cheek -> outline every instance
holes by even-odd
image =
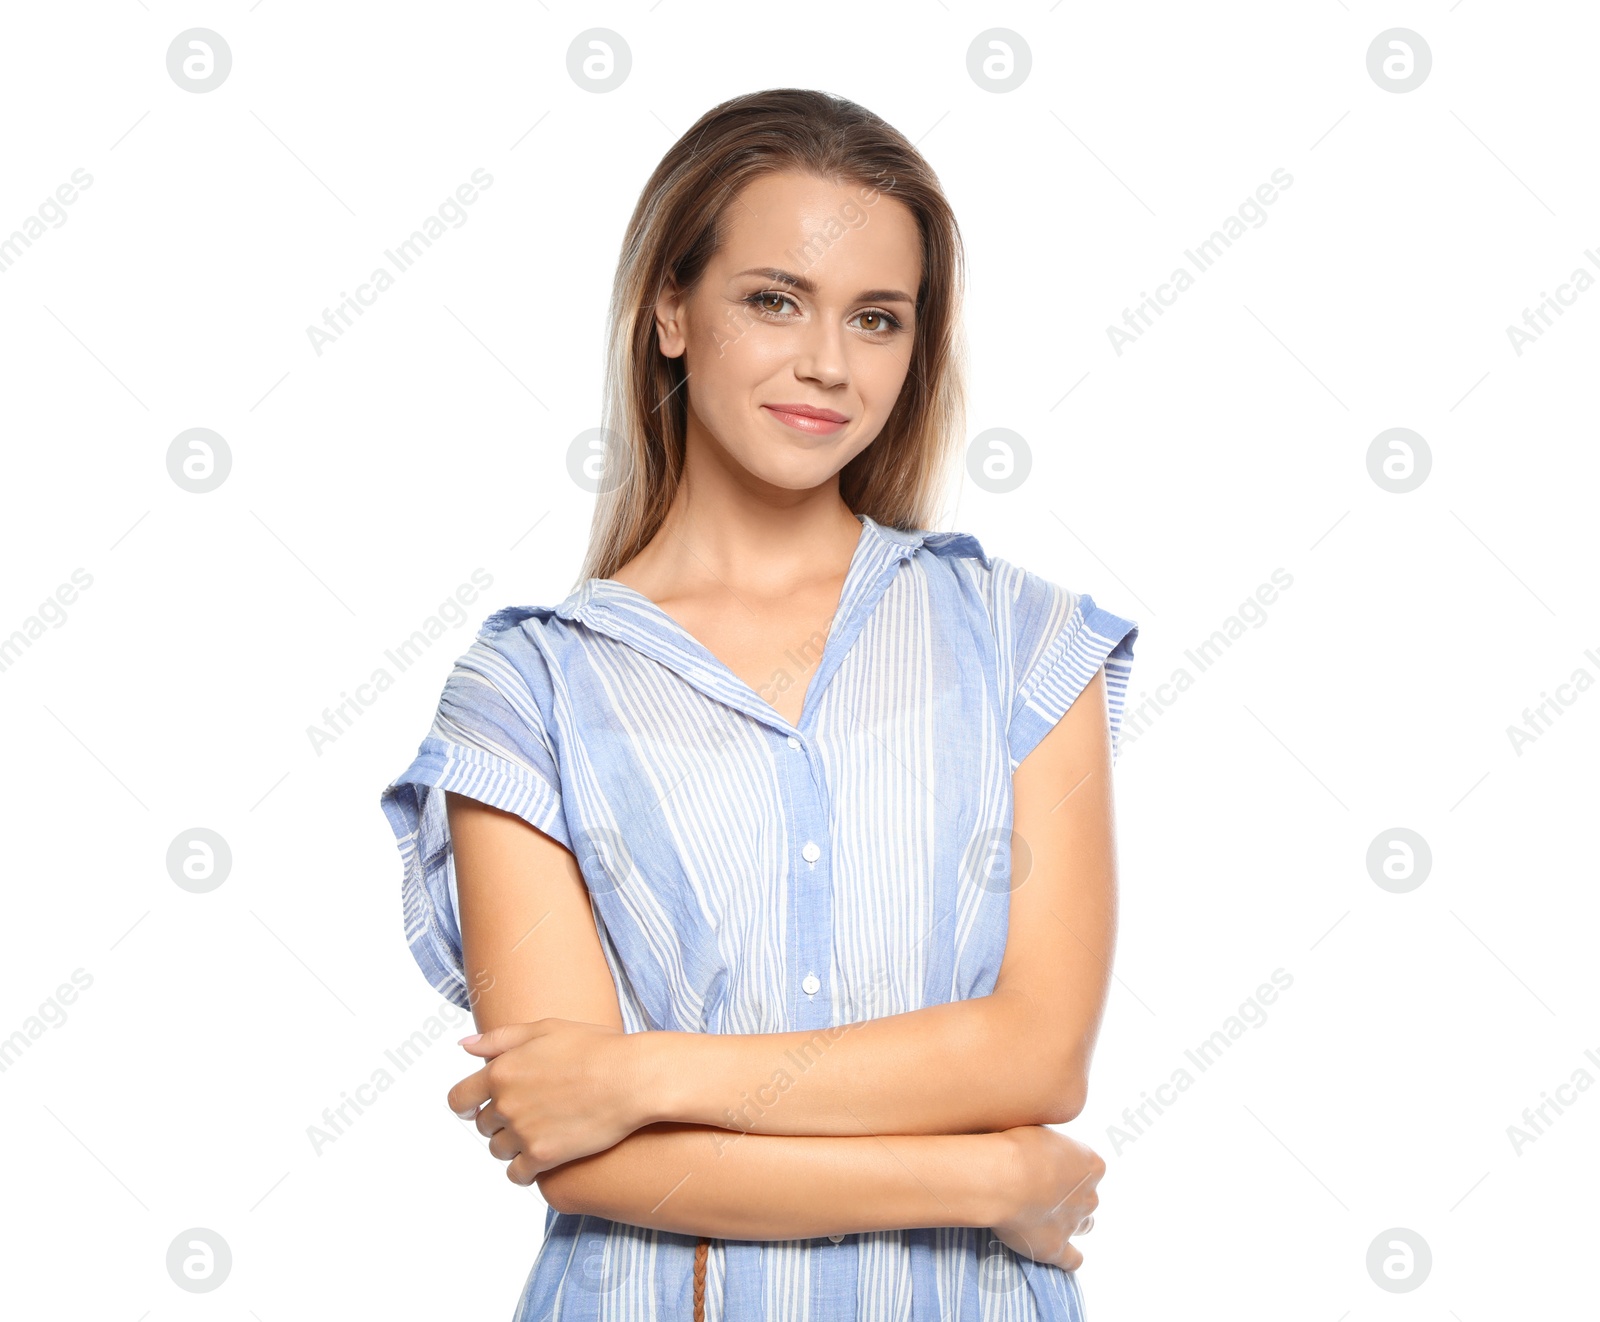
[[[880,348],[863,354],[854,371],[860,393],[869,408],[885,416],[892,408],[909,373],[908,351]]]
[[[754,381],[763,380],[789,364],[795,352],[795,338],[770,325],[757,322],[748,325],[731,327],[727,341],[722,346],[722,354],[731,374]]]
[[[781,337],[765,332],[770,328],[742,323],[739,318],[730,318],[727,324],[708,329],[691,340],[688,350],[686,368],[703,386],[735,388],[760,383],[785,362],[789,351]]]

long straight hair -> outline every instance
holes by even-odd
[[[840,496],[853,512],[900,529],[933,528],[949,465],[965,429],[966,348],[960,313],[966,263],[954,214],[930,166],[907,139],[882,119],[849,99],[819,91],[784,87],[742,95],[709,109],[665,154],[642,190],[624,237],[609,308],[603,423],[606,440],[590,541],[579,579],[609,578],[640,551],[661,528],[683,474],[687,427],[684,362],[660,353],[654,321],[655,301],[670,279],[685,294],[694,288],[718,248],[727,215],[741,189],[762,176],[778,172],[804,173],[862,189],[863,198],[892,197],[911,210],[920,231],[923,272],[916,296],[916,327],[906,383],[879,435],[839,472]]]

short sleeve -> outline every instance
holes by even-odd
[[[1113,762],[1120,751],[1125,707],[1138,624],[1099,607],[1088,593],[1075,593],[1026,570],[1000,563],[1006,581],[1000,593],[1005,608],[999,630],[1002,656],[1010,665],[1011,680],[1008,737],[1013,771],[1057,723],[1100,668],[1105,667],[1109,727]]]
[[[444,791],[452,791],[517,815],[570,849],[570,840],[561,801],[558,765],[545,714],[550,710],[550,678],[544,657],[520,628],[491,632],[486,628],[448,674],[432,725],[411,764],[381,792],[381,806],[394,833],[402,861],[402,904],[405,936],[412,955],[431,986],[457,1005],[470,1008],[462,957],[457,894]]]

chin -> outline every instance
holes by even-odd
[[[793,490],[806,490],[821,484],[838,472],[850,456],[848,443],[840,437],[810,438],[798,435],[757,436],[742,438],[738,447],[724,447],[724,454],[753,477],[772,486]]]
[[[796,456],[796,462],[772,462],[772,456],[765,456],[765,463],[759,460],[743,465],[750,474],[768,485],[782,489],[796,491],[811,490],[830,480],[839,472],[842,465],[831,462],[831,457],[812,455]]]

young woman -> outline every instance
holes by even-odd
[[[1110,973],[1116,914],[1111,776],[1137,625],[984,550],[971,535],[927,530],[962,428],[959,230],[930,168],[901,134],[855,103],[792,88],[743,96],[712,109],[670,150],[646,185],[627,231],[613,292],[606,469],[581,582],[561,604],[498,610],[454,668],[416,760],[382,795],[403,854],[406,937],[430,984],[475,1014],[478,1068],[448,1093],[518,1185],[538,1184],[548,1206],[545,1237],[521,1298],[517,1319],[1081,1319],[1074,1236],[1090,1228],[1103,1161],[1051,1127],[1079,1114]]]

